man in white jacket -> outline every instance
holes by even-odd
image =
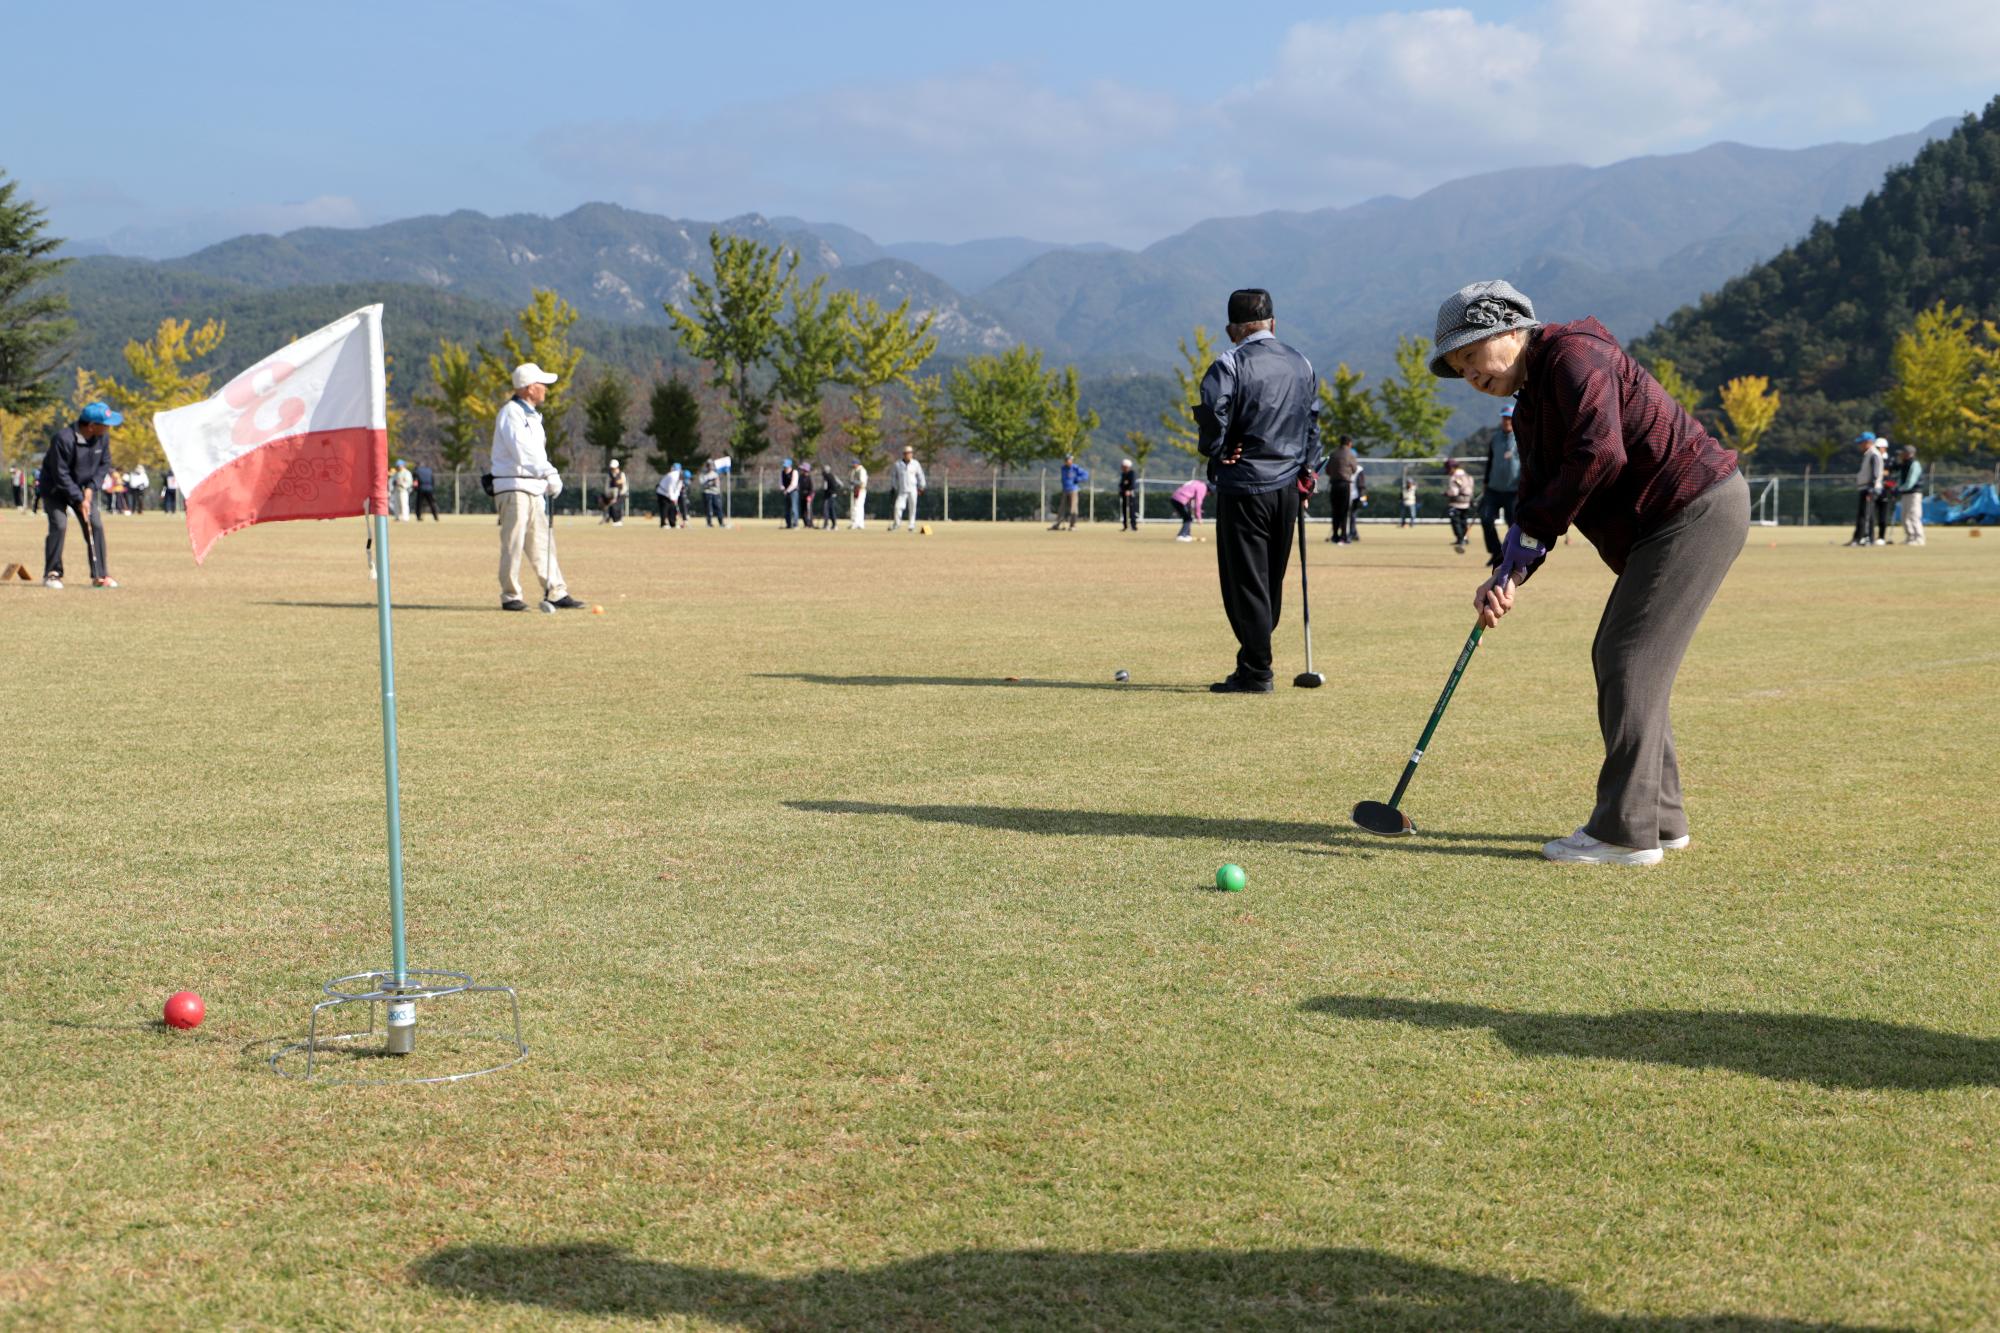
[[[895,495],[890,531],[895,531],[902,520],[907,506],[908,528],[913,533],[917,531],[917,516],[918,498],[927,487],[927,478],[921,463],[915,456],[913,446],[906,444],[903,448],[902,457],[892,464],[892,479]]]
[[[862,530],[865,526],[865,508],[869,476],[867,470],[858,459],[850,468],[849,481],[851,506],[849,530]]]
[[[545,599],[562,609],[580,609],[586,604],[570,596],[550,543],[546,501],[552,501],[563,489],[562,478],[547,458],[545,430],[539,409],[557,376],[532,363],[523,363],[512,372],[513,395],[496,416],[490,466],[501,529],[500,578],[503,611],[526,611],[518,572],[524,551],[534,572],[542,578]]]

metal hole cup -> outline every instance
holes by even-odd
[[[307,1039],[282,1046],[269,1057],[269,1065],[278,1075],[303,1081],[352,1086],[445,1083],[492,1073],[520,1062],[529,1051],[522,1038],[517,992],[510,986],[478,983],[466,972],[430,969],[405,969],[400,983],[392,970],[370,971],[334,978],[322,987],[325,998],[312,1006]],[[392,1058],[411,1055],[417,1050],[417,1019],[420,1007],[453,998],[476,997],[485,994],[506,997],[510,1033],[451,1033],[452,1039],[494,1049],[501,1058],[474,1068],[419,1076],[408,1075],[371,1078],[332,1077],[324,1070],[326,1052],[352,1053],[379,1039],[379,1055]],[[368,1027],[359,1030],[322,1034],[322,1016],[350,1005],[367,1005]],[[385,1020],[378,1035],[376,1009],[382,1008]]]

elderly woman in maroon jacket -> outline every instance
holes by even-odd
[[[1431,372],[1441,377],[1461,377],[1484,394],[1513,398],[1523,469],[1516,515],[1494,574],[1474,595],[1481,623],[1492,628],[1513,606],[1516,592],[1572,524],[1588,537],[1617,576],[1591,647],[1605,755],[1590,817],[1573,835],[1545,844],[1544,856],[1563,862],[1651,864],[1690,843],[1668,711],[1675,675],[1700,621],[1745,541],[1750,500],[1733,451],[1724,449],[1694,421],[1594,318],[1548,326],[1537,322],[1529,299],[1501,280],[1465,286],[1440,306]]]

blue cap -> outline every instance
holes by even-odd
[[[106,402],[99,400],[87,404],[80,413],[79,421],[90,424],[102,424],[108,426],[116,426],[122,424],[123,418],[121,414],[113,410]]]
[[[1854,443],[1873,443],[1878,437],[1871,431],[1863,433],[1855,438]]]
[[[783,467],[793,467],[793,459],[788,457],[783,460]]]
[[[1509,403],[1501,409],[1500,416],[1504,419],[1509,419],[1513,417],[1515,413],[1515,404]]]

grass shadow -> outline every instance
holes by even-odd
[[[755,673],[754,678],[792,681],[830,686],[893,687],[923,686],[986,687],[1009,689],[1053,689],[1200,694],[1209,693],[1207,685],[1140,684],[1110,681],[1098,682],[1067,681],[1029,678],[872,675],[832,675],[813,673]]]
[[[786,800],[786,808],[811,813],[899,816],[922,822],[954,824],[1031,834],[1103,837],[1147,837],[1269,843],[1305,843],[1377,850],[1396,840],[1382,839],[1345,826],[1303,822],[1198,816],[975,805],[921,805],[838,800]],[[1441,832],[1422,835],[1451,845],[1419,846],[1421,839],[1399,840],[1417,850],[1443,854],[1518,857],[1533,853],[1483,844],[1520,839],[1524,836]]]
[[[1267,1250],[1173,1250],[1109,1253],[1050,1250],[972,1250],[931,1254],[870,1268],[831,1268],[785,1277],[649,1260],[603,1244],[508,1245],[476,1244],[448,1247],[411,1265],[414,1280],[444,1294],[597,1317],[702,1320],[750,1330],[911,1328],[1101,1330],[1173,1328],[1344,1329],[1455,1331],[1509,1328],[1607,1333],[1664,1333],[1668,1329],[1742,1333],[1837,1333],[1851,1327],[1748,1315],[1658,1318],[1593,1312],[1576,1293],[1553,1283],[1488,1275],[1358,1248]]]
[[[255,605],[302,609],[358,610],[377,611],[377,604],[374,600],[346,602],[285,600],[255,602]],[[426,604],[391,601],[391,611],[456,612],[479,612],[498,610],[497,606]]]
[[[1517,1055],[1619,1060],[1700,1069],[1724,1069],[1777,1081],[1810,1083],[1827,1089],[1924,1091],[2000,1085],[2000,1041],[1870,1020],[1751,1011],[1636,1010],[1610,1014],[1539,1013],[1510,1011],[1477,1005],[1365,996],[1331,995],[1304,1001],[1303,1012],[1437,1029],[1487,1028]]]

